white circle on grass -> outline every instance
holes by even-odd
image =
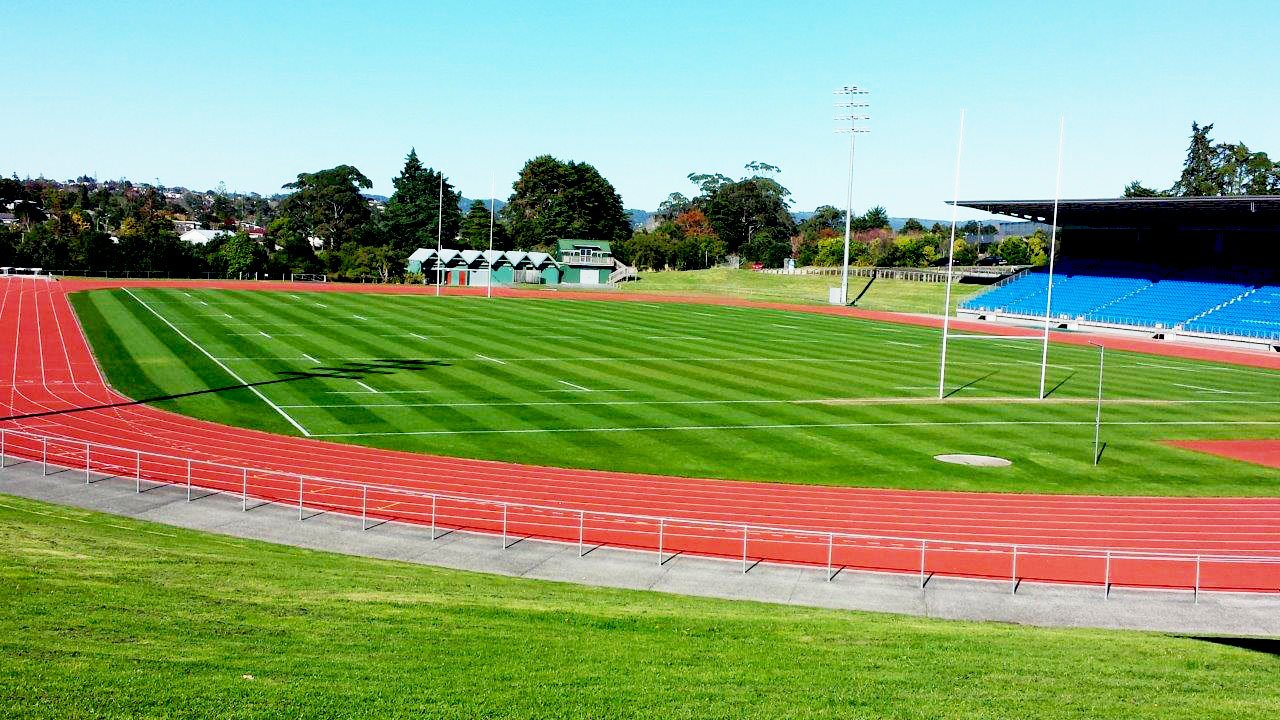
[[[961,465],[981,467],[1007,467],[1012,465],[1012,462],[1003,458],[993,456],[966,454],[944,454],[940,455],[936,455],[935,459],[941,462]]]

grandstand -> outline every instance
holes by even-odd
[[[1178,338],[1280,350],[1280,196],[1201,198],[1135,198],[1063,201],[1059,207],[1061,238],[1049,317],[1063,328],[1081,327],[1142,334],[1162,339]],[[1049,275],[1043,268],[1016,275],[959,304],[960,315],[1013,322],[1044,319],[1049,292]],[[963,201],[961,205],[994,213],[1037,219],[1052,215],[1052,201]]]

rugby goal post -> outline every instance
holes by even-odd
[[[307,273],[290,273],[290,280],[293,282],[327,282],[327,274]]]

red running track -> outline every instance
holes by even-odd
[[[121,283],[0,279],[0,334],[11,346],[0,345],[0,404],[6,412],[0,427],[67,439],[47,444],[8,432],[6,453],[34,460],[47,453],[52,464],[165,482],[175,482],[295,505],[301,497],[308,511],[364,512],[374,521],[391,519],[492,532],[569,541],[656,549],[660,540],[665,551],[742,558],[745,544],[747,559],[919,573],[924,540],[926,573],[1045,581],[1187,588],[1278,591],[1280,582],[1280,498],[1157,498],[956,493],[782,485],[541,467],[388,451],[232,428],[137,405],[110,389],[101,375],[65,296],[67,292]],[[313,285],[226,283],[218,287],[309,291],[328,288]],[[148,284],[172,287],[210,287],[209,283],[167,281]],[[611,298],[600,294],[558,293],[559,297]],[[86,456],[86,441],[120,449],[95,448]],[[781,305],[793,310],[831,311]]]

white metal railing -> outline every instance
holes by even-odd
[[[0,472],[8,467],[7,458],[41,463],[43,477],[53,467],[83,473],[86,486],[94,476],[133,478],[138,494],[144,482],[185,487],[188,502],[194,500],[192,488],[240,497],[243,512],[252,500],[297,507],[299,520],[305,519],[307,509],[360,517],[363,530],[390,521],[430,526],[433,541],[440,527],[501,535],[503,549],[510,547],[509,537],[514,529],[523,536],[577,544],[579,556],[587,555],[587,547],[613,546],[655,551],[659,565],[681,553],[735,559],[745,574],[755,563],[765,561],[825,567],[828,582],[845,568],[918,574],[921,589],[933,575],[1008,579],[1013,593],[1021,580],[1099,585],[1107,594],[1112,586],[1183,587],[1196,593],[1211,590],[1280,590],[1280,557],[1210,553],[1185,553],[1090,547],[923,538],[776,526],[696,518],[616,512],[422,490],[244,466],[13,429],[0,429]],[[1257,582],[1257,573],[1265,567],[1266,583]]]

